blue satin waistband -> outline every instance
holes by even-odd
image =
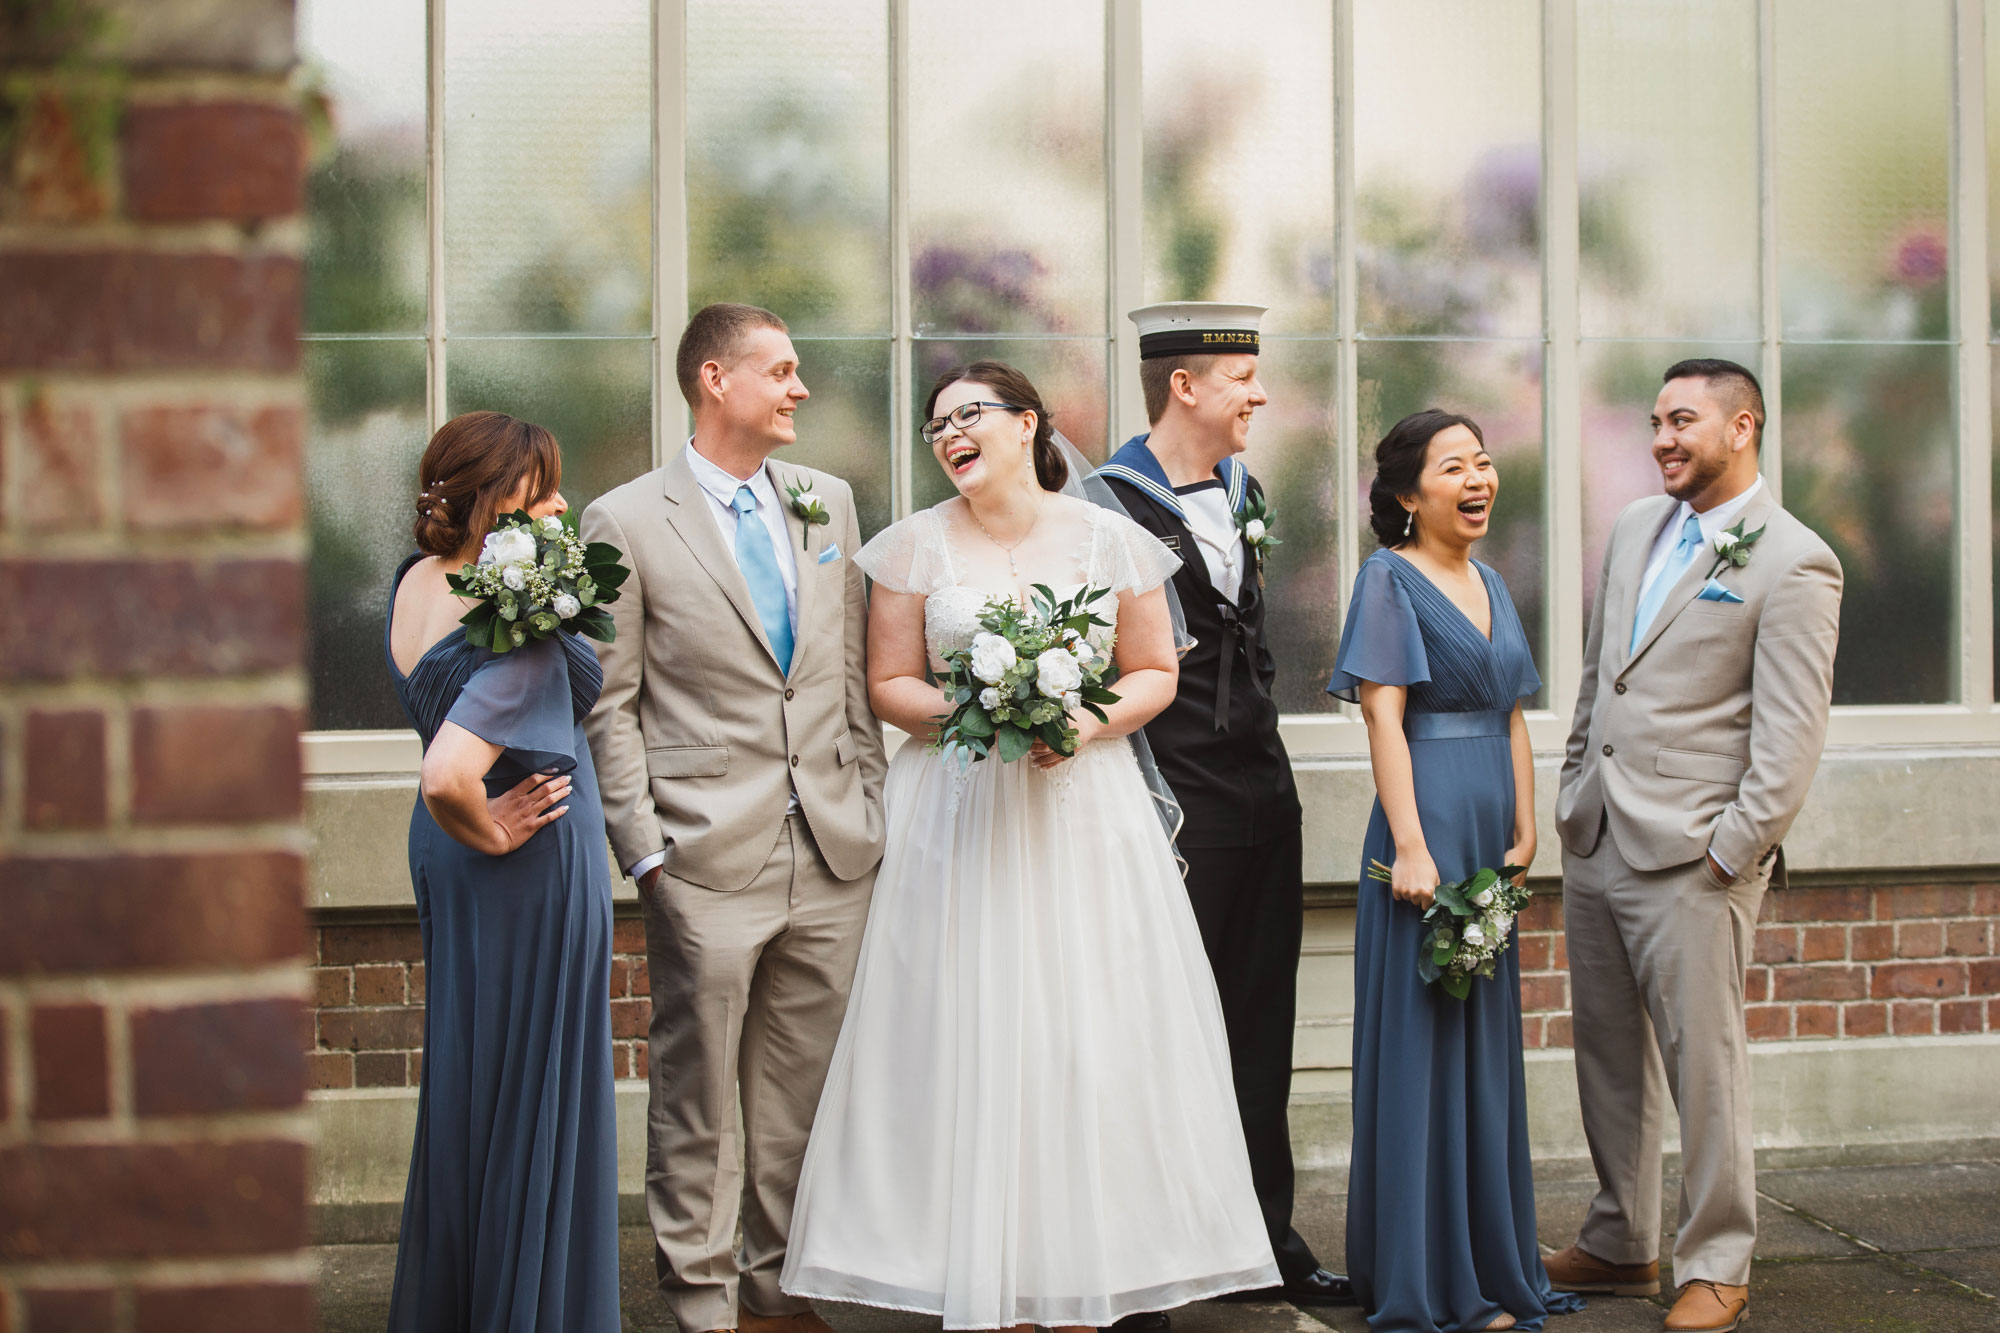
[[[1511,710],[1488,710],[1465,712],[1405,712],[1404,723],[1406,738],[1412,741],[1458,739],[1493,736],[1505,737],[1510,734]]]

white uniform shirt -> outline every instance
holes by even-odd
[[[1209,573],[1211,582],[1228,602],[1235,604],[1241,589],[1244,563],[1242,536],[1229,507],[1227,492],[1220,480],[1205,480],[1187,487],[1174,489],[1185,511],[1189,530],[1195,538]]]

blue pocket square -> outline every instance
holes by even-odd
[[[830,545],[822,551],[817,560],[817,564],[825,564],[841,557],[841,552],[837,544]]]
[[[1699,593],[1697,600],[1730,604],[1742,604],[1745,600],[1715,579],[1709,578]]]

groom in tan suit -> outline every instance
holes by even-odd
[[[837,478],[769,459],[796,438],[792,414],[808,396],[784,322],[758,307],[718,303],[693,316],[677,349],[677,378],[694,415],[694,436],[661,467],[600,497],[582,516],[583,537],[620,547],[632,572],[612,610],[617,641],[599,645],[605,688],[587,724],[614,854],[638,883],[646,930],[652,1004],[646,1195],[660,1285],[682,1332],[817,1333],[828,1326],[778,1286],[801,1159],[846,1003],[885,831],[880,798],[886,764],[881,733],[866,696],[864,576],[850,558],[861,542],[851,491]]]
[[[1577,1069],[1584,1124],[1600,1187],[1574,1245],[1546,1260],[1557,1290],[1645,1296],[1659,1291],[1663,1095],[1670,1092],[1680,1115],[1683,1176],[1673,1274],[1682,1291],[1664,1326],[1676,1332],[1735,1330],[1745,1311],[1756,1223],[1744,984],[1760,902],[1767,886],[1785,882],[1780,841],[1801,808],[1824,745],[1843,575],[1828,545],[1779,505],[1757,470],[1764,401],[1754,375],[1729,361],[1691,360],[1669,368],[1653,412],[1653,451],[1668,493],[1630,505],[1614,525],[1592,611],[1582,681],[1555,814],[1564,849],[1565,912]],[[1732,534],[1741,539],[1734,560],[1723,554]]]

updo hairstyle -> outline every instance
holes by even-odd
[[[929,420],[934,416],[935,403],[945,388],[956,382],[965,381],[984,385],[994,390],[997,398],[1034,413],[1036,421],[1032,450],[1035,473],[1041,488],[1052,492],[1061,490],[1068,478],[1068,467],[1054,440],[1053,424],[1032,382],[1018,369],[997,360],[983,359],[947,370],[936,381],[925,403],[922,419]]]
[[[431,438],[419,464],[419,485],[413,534],[418,549],[443,560],[465,554],[491,531],[499,516],[499,507],[526,481],[526,509],[544,502],[561,484],[561,456],[556,440],[546,428],[496,411],[473,411],[448,420]]]
[[[1456,425],[1467,428],[1484,449],[1483,431],[1470,417],[1428,408],[1406,416],[1391,427],[1378,444],[1376,454],[1377,472],[1369,488],[1370,524],[1381,546],[1394,549],[1408,541],[1410,514],[1398,500],[1418,493],[1429,443],[1442,431]]]

